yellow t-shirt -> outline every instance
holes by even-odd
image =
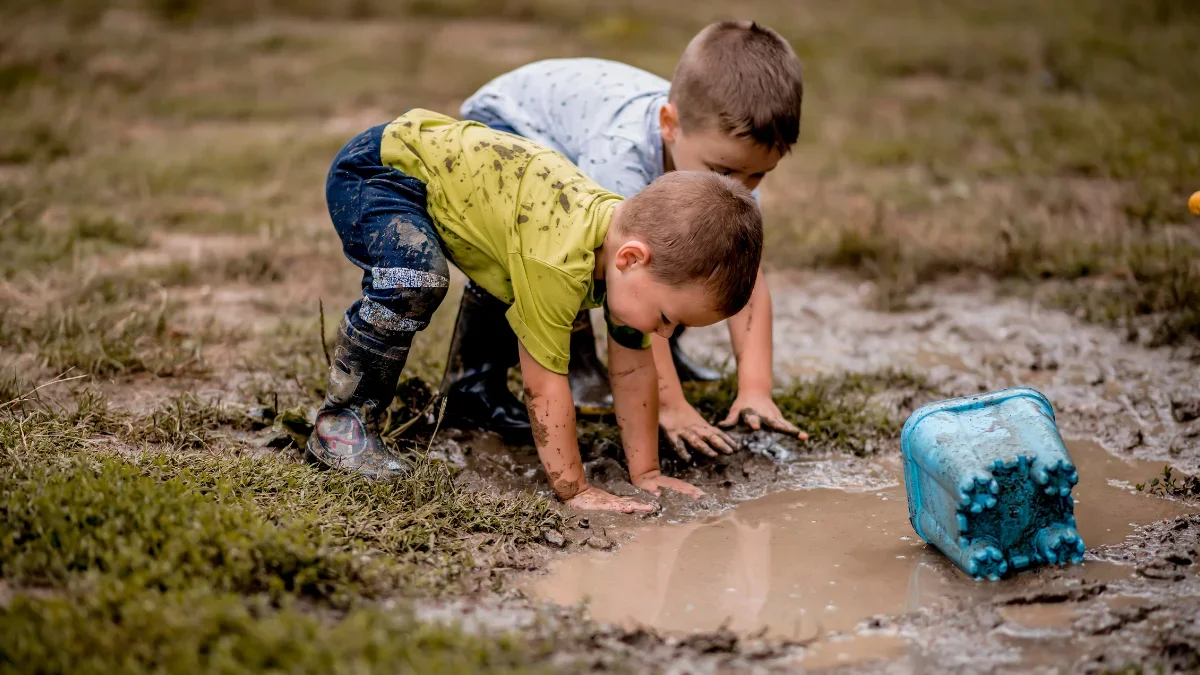
[[[602,306],[603,288],[594,283],[595,250],[603,244],[615,206],[622,197],[601,188],[562,155],[523,138],[425,110],[413,109],[384,128],[380,156],[383,164],[423,181],[427,188],[429,212],[450,259],[485,291],[511,305],[505,316],[529,354],[550,371],[567,373],[571,324],[580,309]]]

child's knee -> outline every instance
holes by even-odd
[[[372,269],[372,281],[365,294],[359,313],[360,318],[378,331],[388,334],[402,332],[416,332],[426,328],[434,313],[443,301],[448,291],[448,270],[444,273],[408,268],[377,268]]]
[[[410,301],[414,313],[418,314],[427,324],[447,295],[449,285],[448,270],[441,274],[433,272],[426,273],[421,286],[410,290],[413,297]]]

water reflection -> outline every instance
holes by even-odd
[[[592,615],[599,620],[646,625],[669,632],[709,631],[724,626],[745,634],[765,628],[770,636],[809,639],[852,634],[863,620],[874,615],[898,615],[941,603],[960,602],[1017,590],[1031,578],[1028,573],[1000,583],[971,581],[935,550],[918,539],[910,527],[903,488],[895,483],[886,489],[863,492],[823,489],[784,492],[742,504],[723,516],[693,523],[642,528],[617,553],[571,557],[554,566],[550,575],[531,584],[534,593],[566,605],[588,598]],[[1138,524],[1173,516],[1184,511],[1182,504],[1131,492],[1129,484],[1159,470],[1158,464],[1122,462],[1092,444],[1071,444],[1071,454],[1080,470],[1081,484],[1076,488],[1079,529],[1089,547],[1119,542]],[[1070,574],[1088,578],[1125,576],[1130,570],[1094,561],[1070,568]],[[836,643],[822,649],[834,655],[855,651],[853,643]]]

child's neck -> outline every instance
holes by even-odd
[[[662,140],[663,164],[664,173],[668,173],[675,170],[675,165],[671,151],[664,137]]]
[[[612,255],[612,251],[616,245],[616,237],[614,233],[619,226],[619,222],[622,212],[622,204],[618,203],[614,208],[604,239],[600,247],[594,250],[594,263],[593,278],[597,280],[604,280],[608,259]]]

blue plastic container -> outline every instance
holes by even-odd
[[[1054,411],[1045,396],[1031,388],[1012,388],[933,403],[916,410],[905,422],[901,440],[910,522],[919,536],[935,546],[972,577],[993,579],[1033,566],[1081,561],[1085,547],[1076,529],[1071,491],[1079,477],[1055,424]]]

